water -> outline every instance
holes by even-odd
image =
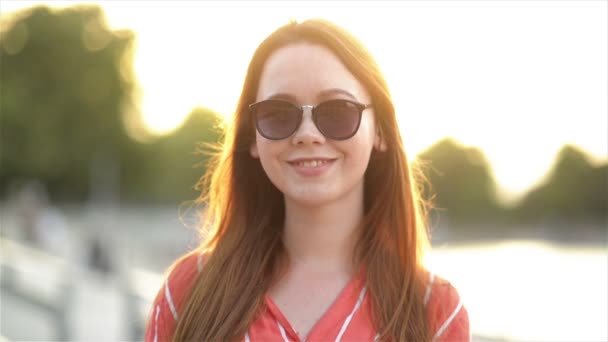
[[[605,247],[563,246],[534,241],[507,241],[436,249],[428,260],[429,267],[452,282],[457,287],[468,310],[474,334],[499,339],[525,341],[608,341],[608,259]]]

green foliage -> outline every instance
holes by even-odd
[[[149,143],[140,143],[131,139],[124,127],[126,120],[123,110],[132,103],[131,93],[134,83],[131,51],[134,35],[129,31],[112,31],[106,25],[103,12],[96,6],[80,6],[59,10],[51,10],[45,7],[34,7],[17,14],[4,31],[0,43],[0,65],[2,76],[0,99],[1,113],[0,196],[7,196],[11,186],[30,179],[40,180],[45,184],[53,200],[72,201],[104,197],[135,202],[181,202],[193,199],[199,195],[193,188],[199,178],[205,172],[206,156],[195,153],[199,142],[217,142],[219,138],[219,116],[208,110],[197,108],[179,130],[166,137],[160,137]]]
[[[122,187],[131,189],[125,199],[132,201],[161,202],[171,201],[178,202],[193,200],[200,194],[200,190],[195,189],[195,185],[205,172],[209,155],[213,150],[210,145],[219,143],[221,135],[221,118],[215,113],[205,108],[195,108],[181,127],[170,135],[159,138],[150,143],[138,145],[138,159],[129,161],[126,167],[128,171],[124,174]]]
[[[556,161],[545,182],[530,191],[521,202],[516,211],[517,218],[527,221],[532,220],[536,221],[548,218],[588,220],[601,220],[605,223],[608,212],[608,164],[594,166],[583,152],[571,146],[564,146],[558,154]]]
[[[512,209],[503,208],[496,199],[496,186],[486,159],[479,150],[461,146],[451,139],[444,139],[417,156],[426,167],[426,175],[431,185],[425,187],[423,195],[427,198],[434,196],[434,203],[442,220],[448,219],[453,222],[491,221],[496,223],[513,222],[527,222],[536,223],[547,220],[573,221],[578,220],[608,223],[608,163],[595,167],[583,152],[571,146],[565,146],[560,152],[552,169],[546,177],[546,181],[533,189]]]
[[[440,215],[453,221],[474,220],[482,220],[495,217],[498,213],[499,208],[496,200],[495,183],[488,163],[480,150],[473,148],[464,148],[451,139],[443,139],[422,153],[418,157],[428,168],[426,176],[431,184],[424,189],[425,197],[435,196],[434,204],[440,211]]]
[[[33,178],[43,180],[51,192],[62,197],[82,198],[87,194],[89,163],[99,154],[112,154],[119,160],[124,159],[119,152],[128,150],[130,143],[122,127],[121,106],[130,94],[132,85],[127,73],[121,72],[122,68],[130,69],[123,58],[129,51],[134,35],[128,31],[111,31],[107,29],[103,12],[97,7],[76,7],[54,12],[45,7],[35,7],[20,13],[13,25],[4,32],[0,41],[0,64],[2,79],[0,96],[1,118],[0,189],[5,190],[10,182],[20,178]]]

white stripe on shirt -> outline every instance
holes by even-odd
[[[460,299],[458,304],[454,311],[452,313],[446,320],[441,327],[440,327],[435,335],[432,340],[433,342],[437,340],[443,333],[454,319],[463,306],[462,300]]]
[[[176,322],[178,319],[178,315],[171,296],[168,283],[169,279],[168,278],[165,282],[165,295],[167,299],[171,312]]]
[[[284,328],[278,320],[276,322],[280,331],[282,337],[284,342],[289,342],[289,340],[286,335],[285,329]]]
[[[342,326],[342,327],[335,341],[340,342],[342,337],[349,325],[354,315],[361,305],[366,292],[366,287],[364,287],[361,291],[358,299],[352,311],[346,319]]]
[[[158,340],[158,319],[160,311],[160,307],[158,304],[156,307],[155,324],[155,331],[154,340],[152,341],[157,342]]]

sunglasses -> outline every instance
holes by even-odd
[[[327,138],[335,140],[345,140],[351,138],[357,131],[359,127],[363,110],[373,106],[370,104],[364,104],[349,100],[339,99],[325,101],[315,106],[309,105],[298,106],[290,102],[279,100],[266,100],[251,104],[249,109],[255,121],[256,127],[259,133],[265,138],[273,140],[279,140],[287,138],[293,134],[301,124],[305,107],[311,109],[313,121],[319,131]]]

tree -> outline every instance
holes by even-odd
[[[133,83],[130,53],[134,35],[129,31],[112,31],[107,27],[104,15],[100,8],[91,6],[79,6],[56,11],[45,7],[33,7],[4,20],[0,51],[1,88],[0,97],[1,114],[0,193],[5,194],[10,183],[27,177],[44,181],[52,195],[64,199],[82,199],[88,194],[93,161],[100,155],[111,156],[120,166],[134,146],[123,128],[123,105],[129,102]]]
[[[218,144],[222,133],[220,116],[211,110],[199,107],[194,109],[180,127],[170,135],[158,138],[150,143],[138,145],[136,157],[126,162],[122,186],[125,190],[125,199],[132,201],[161,202],[183,202],[195,199],[201,192],[194,187],[206,171],[209,154],[214,151],[209,145]]]
[[[473,148],[467,148],[450,139],[443,139],[432,146],[418,156],[419,161],[426,167],[426,176],[431,184],[424,189],[425,197],[429,198],[434,195],[434,206],[440,210],[440,214],[448,217],[452,221],[474,221],[495,218],[499,212],[499,208],[496,198],[496,187],[487,161],[480,150]]]
[[[533,189],[526,195],[517,208],[516,212],[519,219],[536,221],[551,218],[571,220],[599,220],[606,222],[608,211],[608,164],[594,166],[584,152],[572,146],[564,146],[559,152],[555,163],[544,182]]]

